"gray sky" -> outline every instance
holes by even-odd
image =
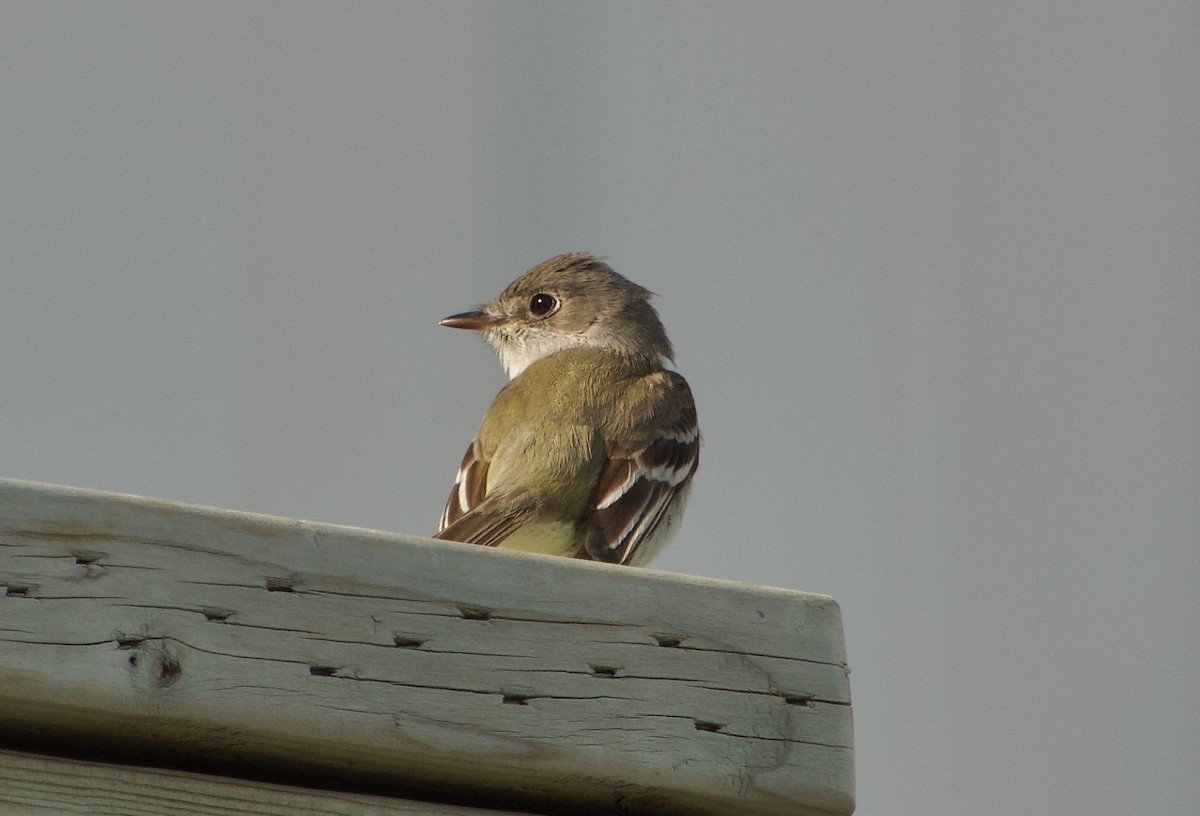
[[[698,402],[706,446],[682,533],[655,568],[833,594],[844,610],[854,694],[860,815],[1186,813],[1200,800],[1200,707],[1194,702],[1200,660],[1200,7],[1194,2],[1017,3],[421,3],[3,3],[0,20],[0,475],[412,533],[432,533],[463,449],[504,376],[492,352],[474,337],[437,328],[437,319],[490,298],[522,270],[559,251],[590,250],[653,291]]]

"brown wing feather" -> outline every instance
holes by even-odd
[[[484,502],[439,531],[434,538],[487,546],[497,546],[527,521],[532,514],[533,503],[514,502],[511,497],[505,497],[503,512],[494,509],[499,503],[494,496]]]
[[[488,461],[481,456],[476,443],[472,441],[465,453],[439,523],[438,532],[444,531],[484,501],[487,481]]]
[[[474,440],[464,456],[441,518],[435,538],[495,547],[522,525],[532,512],[532,503],[525,503],[507,496],[502,503],[497,495],[486,496],[489,461],[480,454],[479,447]],[[495,510],[501,504],[505,505],[502,512]]]
[[[670,381],[675,391],[674,402],[679,408],[676,420],[640,445],[610,450],[591,501],[584,548],[591,559],[613,563],[629,563],[643,543],[653,539],[674,503],[683,500],[698,464],[700,438],[696,413],[690,391],[682,377],[672,373]]]

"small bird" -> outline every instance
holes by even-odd
[[[678,527],[698,462],[700,438],[694,401],[686,379],[663,365],[674,358],[672,347],[646,289],[622,277],[600,259],[584,252],[555,256],[518,277],[496,299],[472,311],[445,317],[439,325],[477,331],[496,350],[511,381],[496,395],[464,457],[440,521],[437,538],[621,564],[644,565],[658,553]]]

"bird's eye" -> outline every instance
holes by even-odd
[[[529,304],[530,311],[534,316],[543,317],[547,316],[557,309],[559,305],[559,301],[552,295],[545,293],[538,293],[531,297]]]

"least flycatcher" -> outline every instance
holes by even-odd
[[[496,395],[465,455],[439,525],[437,538],[623,564],[642,565],[654,557],[678,527],[698,460],[700,437],[692,394],[684,377],[663,367],[674,353],[647,290],[629,281],[592,254],[574,253],[553,257],[520,276],[494,300],[478,309],[444,318],[439,325],[478,331],[497,352],[511,381]]]

